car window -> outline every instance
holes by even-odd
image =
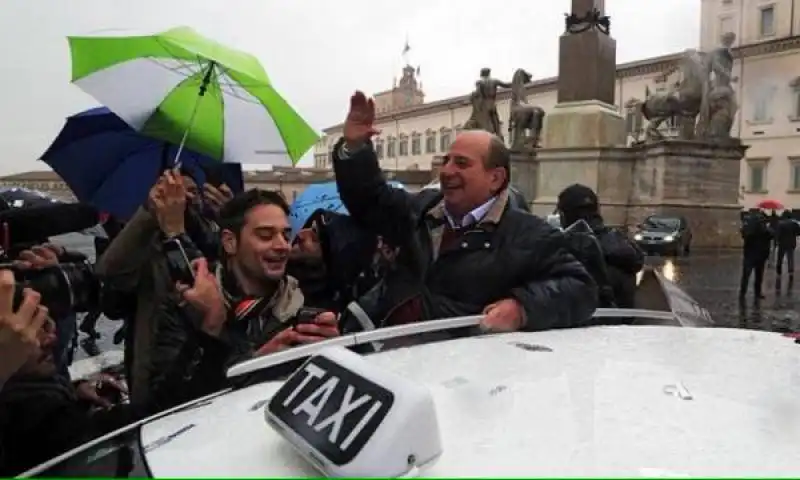
[[[645,227],[649,228],[658,229],[669,229],[676,230],[682,228],[682,219],[674,217],[669,217],[651,216],[646,219],[644,223]]]
[[[152,477],[146,464],[139,438],[139,427],[114,436],[85,449],[80,450],[67,458],[51,465],[47,465],[43,470],[35,472],[30,478],[83,477],[132,478]]]

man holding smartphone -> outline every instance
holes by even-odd
[[[168,391],[158,387],[170,378],[160,373],[178,368],[183,370],[181,398],[160,399],[163,408],[187,401],[229,386],[225,374],[228,367],[246,359],[338,336],[337,317],[332,313],[304,308],[305,300],[296,280],[285,273],[290,251],[289,207],[278,193],[253,189],[237,196],[227,202],[219,212],[220,240],[222,249],[221,260],[211,264],[204,258],[190,258],[191,240],[183,234],[178,223],[163,231],[171,233],[165,240],[165,250],[173,251],[172,272],[179,298],[166,302],[157,318],[158,333],[151,356],[151,391]],[[179,212],[184,193],[177,177],[164,191],[164,203]],[[165,211],[163,217],[180,218]],[[181,256],[185,259],[183,267],[179,266]]]

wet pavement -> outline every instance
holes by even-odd
[[[647,257],[647,264],[656,269],[668,279],[677,283],[710,312],[717,326],[721,327],[742,328],[775,331],[800,331],[800,314],[797,310],[800,287],[793,285],[789,288],[787,275],[785,271],[780,289],[776,289],[777,276],[773,265],[767,265],[762,291],[765,298],[757,302],[752,292],[752,283],[744,304],[740,306],[738,294],[742,260],[740,251],[728,251],[726,252],[693,252],[691,256],[674,259],[658,257]]]
[[[783,289],[777,292],[775,288],[776,273],[774,268],[768,268],[765,274],[763,292],[766,298],[755,303],[751,290],[742,308],[738,302],[738,291],[741,268],[741,254],[737,251],[713,252],[694,252],[690,256],[675,259],[653,256],[647,258],[647,265],[656,269],[668,279],[677,283],[710,312],[717,326],[775,331],[800,331],[800,314],[797,310],[800,300],[800,286],[794,285],[791,290],[787,289],[787,279],[783,278]],[[98,330],[102,336],[96,346],[102,351],[122,348],[113,344],[112,338],[120,323],[101,318],[98,323]],[[59,238],[59,242],[67,247],[79,250],[93,258],[93,245],[91,237],[80,235],[70,235]],[[75,358],[84,358],[87,354],[83,348],[79,348]],[[86,334],[80,333],[80,341],[86,340]]]

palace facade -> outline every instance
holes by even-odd
[[[747,207],[767,198],[778,200],[791,208],[800,208],[800,8],[795,8],[795,0],[702,0],[700,50],[709,51],[717,47],[722,33],[736,33],[734,76],[739,109],[732,133],[750,147],[741,164],[741,203]],[[470,116],[469,90],[462,96],[426,103],[414,77],[415,69],[407,65],[400,83],[391,90],[375,95],[378,106],[377,128],[382,132],[374,142],[384,170],[430,170],[433,159],[444,152]],[[683,52],[617,65],[616,106],[626,117],[630,142],[641,138],[645,125],[635,108],[637,101],[645,98],[646,90],[653,92],[664,91],[677,80],[673,77],[659,78],[672,69]],[[528,103],[550,110],[556,105],[556,78],[535,80],[527,87]],[[334,125],[324,130],[324,135],[315,147],[315,168],[330,168],[329,152],[341,133],[342,125]],[[503,121],[509,116],[510,91],[498,93],[498,114]],[[667,135],[675,133],[670,125],[664,125]],[[471,79],[464,79],[464,85],[471,85]]]

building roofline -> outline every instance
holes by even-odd
[[[434,113],[462,106],[469,105],[470,94],[466,94],[419,105],[407,107],[393,112],[377,116],[376,123],[406,119],[425,114]],[[668,69],[680,58],[683,52],[669,54],[618,64],[616,71],[616,78],[625,78],[654,73],[659,73]],[[734,48],[734,57],[739,58],[774,53],[800,48],[800,35],[796,35]],[[552,90],[557,87],[557,76],[532,81],[526,87],[526,94],[530,95]],[[344,124],[340,123],[321,130],[326,134],[330,134],[340,130]],[[498,92],[498,100],[510,99],[510,90],[504,88]]]

